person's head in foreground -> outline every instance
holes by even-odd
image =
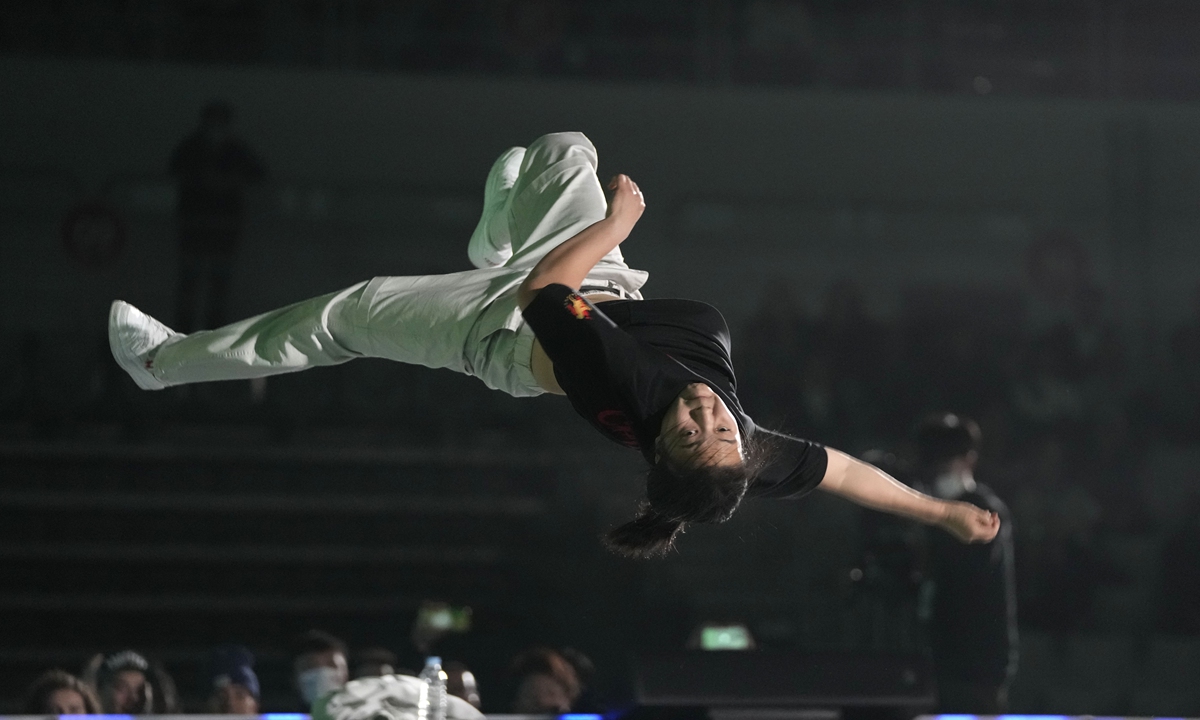
[[[477,683],[473,673],[466,664],[460,661],[448,661],[442,666],[447,675],[447,690],[448,694],[462,699],[477,709],[482,706]]]
[[[511,669],[518,682],[516,694],[513,705],[513,712],[519,714],[568,714],[581,692],[580,681],[572,664],[557,652],[548,648],[533,648],[520,654],[514,659]]]
[[[397,656],[391,651],[382,647],[369,647],[355,652],[353,675],[355,679],[367,677],[378,677],[397,673]]]
[[[131,649],[107,655],[97,670],[96,685],[104,712],[111,714],[145,714],[152,710],[153,692],[150,680],[150,665],[146,658]]]
[[[38,677],[27,691],[23,712],[30,715],[72,715],[99,714],[101,710],[99,701],[91,688],[74,676],[62,670],[51,670]]]
[[[672,548],[675,539],[688,523],[719,523],[727,521],[739,505],[761,460],[758,448],[742,435],[735,417],[718,394],[704,383],[692,383],[685,388],[666,410],[655,446],[655,461],[647,475],[647,497],[635,519],[611,531],[606,538],[607,547],[622,555],[639,558],[661,556]]]
[[[222,714],[239,714],[244,715],[259,714],[260,686],[257,676],[253,669],[254,657],[249,650],[241,646],[232,645],[218,648],[213,654],[211,662],[211,693],[208,704],[212,712]]]
[[[293,654],[293,664],[295,684],[302,699],[306,705],[310,705],[319,698],[345,685],[349,677],[346,645],[339,639],[327,633],[312,629],[300,636],[296,641]]]

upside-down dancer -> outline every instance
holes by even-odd
[[[606,438],[640,451],[649,464],[646,498],[635,519],[611,531],[605,541],[615,551],[638,558],[664,554],[687,523],[727,521],[745,497],[798,498],[817,488],[869,507],[942,527],[964,542],[989,542],[999,530],[999,517],[968,503],[941,500],[913,491],[874,467],[831,448],[757,427],[739,404],[727,325],[718,310],[702,302],[678,299],[641,299],[647,273],[628,267],[619,248],[644,212],[645,200],[637,184],[624,174],[611,179],[608,200],[597,176],[597,153],[581,133],[558,133],[504,152],[491,168],[485,188],[483,214],[467,248],[474,270],[442,275],[382,277],[213,330],[180,335],[122,300],[113,302],[108,328],[114,357],[142,389],[156,389],[194,382],[255,378],[370,357],[456,370],[516,397],[559,393]]]

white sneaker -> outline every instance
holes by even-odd
[[[168,339],[179,334],[125,301],[115,300],[111,306],[109,320],[109,337],[112,354],[118,363],[133,379],[138,386],[147,390],[160,390],[168,385],[155,377],[151,371],[150,353]]]
[[[475,267],[482,268],[496,267],[504,264],[512,255],[511,239],[506,219],[503,215],[511,191],[517,180],[526,149],[522,147],[513,147],[502,153],[492,166],[486,181],[482,215],[471,237],[467,254]]]

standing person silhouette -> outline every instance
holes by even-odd
[[[706,303],[677,299],[641,300],[647,273],[628,267],[619,247],[640,219],[646,203],[638,185],[625,174],[612,178],[608,201],[595,172],[599,163],[594,145],[581,133],[557,133],[503,153],[493,166],[485,186],[483,214],[467,249],[476,270],[433,276],[381,277],[214,330],[184,336],[123,302],[114,301],[110,315],[110,343],[117,361],[145,390],[203,381],[260,377],[371,356],[463,372],[515,397],[552,393],[566,395],[577,412],[606,438],[639,451],[648,462],[647,497],[635,519],[608,533],[608,547],[628,556],[643,557],[664,554],[687,523],[727,521],[745,496],[797,498],[818,487],[863,505],[939,525],[965,541],[988,541],[998,532],[998,517],[967,503],[942,501],[909,489],[873,467],[837,451],[757,427],[738,403],[728,329],[720,312]]]
[[[232,130],[234,114],[232,104],[214,99],[201,110],[199,127],[176,147],[169,162],[169,169],[177,184],[177,205],[176,212],[180,257],[180,268],[175,325],[184,333],[203,327],[219,327],[227,321],[226,304],[235,255],[240,243],[244,221],[244,195],[247,187],[262,180],[266,171],[260,159]]]
[[[973,420],[950,413],[938,413],[922,420],[916,435],[919,464],[917,470],[918,485],[939,499],[966,502],[995,514],[1003,521],[998,537],[988,547],[964,546],[936,533],[930,537],[927,551],[931,581],[926,597],[929,634],[942,712],[1000,714],[1006,710],[1008,689],[1016,673],[1018,645],[1013,529],[1007,505],[989,488],[973,477],[981,444],[980,428]]]

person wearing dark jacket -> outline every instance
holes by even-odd
[[[1016,670],[1017,652],[1016,595],[1012,522],[1008,508],[992,490],[974,479],[981,438],[978,426],[973,420],[945,412],[925,419],[917,430],[918,467],[917,484],[927,493],[944,500],[970,503],[1000,517],[1000,530],[994,542],[986,545],[967,545],[951,541],[942,534],[932,533],[928,539],[928,568],[931,579],[923,613],[928,619],[928,633],[936,672],[941,712],[957,713],[1000,714],[1007,704],[1007,691]]]

